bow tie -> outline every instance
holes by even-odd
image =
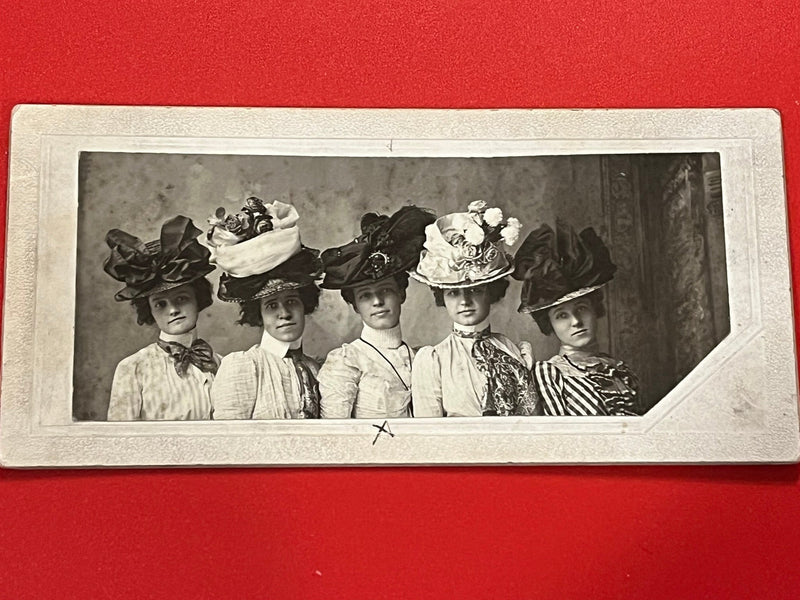
[[[167,353],[173,360],[175,369],[178,375],[182,377],[186,374],[190,363],[202,371],[216,374],[218,367],[211,347],[204,339],[197,339],[192,343],[191,347],[187,347],[177,342],[170,342],[159,339],[157,342],[159,347]]]

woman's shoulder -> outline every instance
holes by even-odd
[[[340,346],[332,349],[327,355],[326,360],[337,360],[351,362],[355,360],[362,352],[362,346],[364,345],[357,340],[344,343]]]
[[[329,351],[322,363],[322,368],[328,369],[340,366],[356,367],[358,362],[359,350],[354,341],[350,343],[345,343]]]
[[[492,332],[491,336],[494,340],[502,345],[515,350],[519,350],[519,345],[507,336],[501,333],[496,332]]]
[[[514,343],[509,337],[502,333],[494,331],[492,331],[491,334],[492,337],[498,340],[508,344],[514,344]]]
[[[442,350],[447,341],[447,338],[437,345],[429,345],[420,347],[414,351],[413,363],[416,365],[427,362],[432,363],[438,362]]]
[[[566,357],[560,354],[556,354],[546,361],[543,361],[542,366],[551,372],[568,377],[581,377],[585,376],[585,373],[579,369]]]
[[[521,350],[521,346],[502,333],[498,333],[492,332],[491,336],[495,343],[497,345],[507,353],[519,360],[525,361],[523,354]],[[530,361],[525,364],[530,365]]]
[[[243,365],[254,364],[258,361],[259,347],[257,344],[245,350],[231,352],[225,355],[221,359],[220,367],[224,366],[230,368]]]
[[[120,360],[117,366],[117,369],[135,368],[138,365],[153,360],[153,358],[159,357],[159,353],[166,355],[158,346],[155,342],[145,346],[134,353]]]

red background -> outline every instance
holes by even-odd
[[[529,597],[558,598],[800,598],[800,505],[798,466],[655,467],[268,469],[182,469],[107,471],[0,471],[0,598],[123,598],[168,597],[306,598]],[[494,0],[490,2],[415,0],[372,2],[243,2],[168,0],[129,2],[3,2],[0,30],[0,130],[8,131],[11,108],[18,103],[356,107],[774,107],[782,112],[795,281],[800,270],[800,4],[795,0],[732,1]],[[7,142],[0,164],[0,188],[6,185]]]

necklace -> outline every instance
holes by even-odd
[[[410,389],[397,370],[390,360],[375,346],[362,338],[358,338],[363,342],[375,350],[392,369],[406,390],[407,391]],[[409,364],[411,363],[411,357],[410,350],[408,346],[405,342],[400,342],[406,349],[408,354]]]

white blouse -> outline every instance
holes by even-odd
[[[414,401],[414,417],[466,416],[482,416],[484,408],[483,401],[486,378],[478,369],[471,354],[475,339],[459,337],[455,334],[451,334],[436,346],[426,346],[419,349],[413,362],[412,379],[412,390]],[[525,364],[525,360],[519,349],[510,339],[500,334],[492,333],[488,339],[498,348]],[[481,331],[489,326],[488,319],[475,326],[464,326],[454,323],[454,328],[466,332],[474,332]]]
[[[290,343],[277,340],[264,331],[260,343],[244,351],[232,352],[223,358],[211,392],[214,420],[239,419],[290,419],[303,418],[303,405],[298,377],[292,359],[287,356],[287,350],[301,347],[302,339]],[[315,377],[320,367],[312,358],[305,356],[303,361]]]
[[[214,373],[202,371],[190,363],[183,378],[177,373],[171,356],[154,342],[119,362],[114,375],[107,417],[110,421],[158,420],[198,420],[209,419],[211,415],[210,393],[214,379]],[[160,339],[171,342],[177,342],[189,347],[196,338],[196,330],[179,336],[160,333]],[[221,357],[215,353],[215,359],[218,365]]]
[[[330,352],[318,375],[321,397],[321,418],[394,418],[411,416],[411,368],[414,352],[403,341],[399,325],[389,330],[376,330],[364,324],[360,339],[344,344]]]

